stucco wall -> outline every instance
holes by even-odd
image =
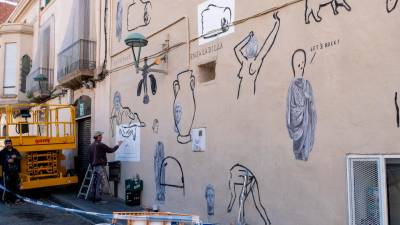
[[[124,50],[123,40],[128,33],[126,26],[126,11],[130,1],[123,1],[125,5],[122,23],[122,40],[118,43],[114,27],[111,28],[112,57],[110,81],[111,89],[108,101],[112,102],[113,95],[117,90],[121,93],[123,105],[138,113],[146,125],[141,131],[141,162],[123,162],[122,180],[140,174],[144,181],[143,204],[150,207],[154,202],[155,186],[153,164],[154,147],[157,141],[164,142],[165,154],[178,158],[182,165],[185,177],[186,195],[182,195],[182,190],[167,187],[165,204],[160,206],[162,210],[194,213],[206,218],[205,186],[212,184],[216,188],[215,215],[211,221],[225,224],[234,223],[237,215],[237,202],[231,214],[226,212],[230,197],[228,185],[229,169],[237,162],[249,167],[257,177],[262,202],[273,224],[321,224],[334,225],[347,223],[347,190],[345,157],[347,153],[398,153],[399,144],[395,116],[394,95],[398,88],[398,62],[400,45],[396,44],[400,36],[398,29],[399,8],[387,13],[385,1],[349,1],[351,12],[339,7],[339,15],[334,15],[330,6],[321,7],[320,14],[322,21],[318,23],[311,17],[310,24],[304,24],[305,2],[303,1],[276,10],[281,20],[280,28],[274,44],[263,62],[256,83],[256,93],[252,94],[252,83],[241,85],[240,99],[237,99],[239,80],[237,76],[241,66],[234,54],[234,47],[253,30],[260,47],[274,26],[273,12],[246,21],[235,26],[235,32],[202,45],[193,39],[197,36],[197,5],[203,1],[151,1],[152,8],[150,25],[133,30],[148,36],[184,15],[189,17],[192,55],[198,51],[205,53],[193,57],[190,64],[197,81],[199,65],[216,59],[216,79],[208,84],[195,83],[196,111],[193,128],[206,127],[207,143],[205,152],[199,153],[192,152],[191,144],[179,144],[174,133],[173,106],[174,97],[172,85],[178,73],[188,69],[187,46],[183,45],[170,51],[168,55],[168,64],[159,66],[168,70],[168,75],[155,74],[158,87],[156,96],[150,95],[150,104],[142,104],[143,96],[136,97],[137,86],[141,76],[135,73],[132,66],[122,67],[132,61],[132,52]],[[288,89],[293,77],[291,62],[295,49],[304,49],[307,57],[304,75],[313,88],[317,118],[314,146],[308,161],[299,161],[294,159],[292,143],[286,127],[286,113]],[[175,25],[150,37],[142,57],[160,51],[162,43],[169,36],[170,46],[186,41],[186,21],[182,20]],[[284,1],[236,1],[235,21],[284,4]],[[249,224],[262,224],[250,196],[246,203],[246,217]],[[166,172],[166,181],[178,182],[180,178],[179,172],[172,168]],[[160,123],[158,134],[154,134],[151,127],[156,117]],[[115,21],[116,1],[112,1],[113,7],[112,21]],[[103,96],[103,89],[98,89],[95,94]],[[123,198],[124,189],[121,184],[119,194]],[[111,112],[111,104],[104,104],[110,108],[101,109]],[[183,102],[183,112],[189,102]],[[109,129],[105,136],[112,136]],[[95,117],[100,122],[106,119]],[[210,47],[217,50],[206,50]]]

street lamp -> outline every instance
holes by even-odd
[[[44,74],[41,73],[32,79],[34,79],[34,81],[38,82],[40,91],[41,95],[43,91],[42,87],[45,87],[45,83],[49,80],[48,79]]]
[[[125,40],[125,44],[131,48],[133,53],[134,63],[137,73],[142,70],[142,78],[139,82],[137,89],[137,96],[141,95],[142,89],[144,94],[143,101],[144,104],[148,104],[150,100],[149,101],[149,96],[147,92],[148,87],[147,80],[150,79],[151,90],[153,95],[156,95],[157,87],[156,80],[153,74],[148,74],[151,72],[155,72],[160,73],[167,74],[167,72],[163,70],[150,68],[161,63],[161,59],[157,58],[152,64],[148,64],[148,58],[144,56],[144,66],[139,68],[140,56],[142,47],[147,47],[148,41],[142,34],[138,33],[130,33]]]
[[[141,48],[146,46],[148,42],[147,40],[142,34],[138,33],[130,33],[125,40],[125,44],[130,47],[131,47],[133,53],[134,61],[135,66],[137,70],[139,69],[139,65],[141,50]],[[137,56],[136,58],[135,49],[136,47],[138,50]]]

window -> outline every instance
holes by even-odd
[[[400,217],[399,213],[400,207],[400,156],[380,155],[363,156],[349,156],[347,167],[348,172],[349,208],[349,225],[395,225],[400,224]]]
[[[211,61],[213,62],[204,63],[206,64],[199,65],[199,82],[202,83],[203,83],[215,80],[216,72],[215,74],[216,61]]]
[[[20,87],[20,91],[24,93],[26,92],[26,79],[31,70],[32,64],[31,59],[28,55],[24,55],[21,60],[21,69],[20,80],[21,78]]]
[[[4,73],[3,94],[3,95],[8,96],[6,95],[10,96],[17,95],[17,47],[16,43],[9,43],[5,45],[5,52]]]

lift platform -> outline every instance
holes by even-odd
[[[0,145],[4,145],[4,141],[7,137],[11,139],[14,147],[22,154],[20,178],[21,178],[20,190],[44,187],[72,184],[78,182],[78,177],[69,171],[68,174],[62,163],[65,159],[64,151],[75,151],[76,141],[75,108],[70,105],[27,104],[19,104],[0,106]]]

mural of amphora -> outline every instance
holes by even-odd
[[[191,131],[195,116],[196,110],[196,104],[194,91],[195,87],[195,78],[192,70],[187,70],[177,74],[177,79],[173,83],[174,97],[173,110],[174,122],[176,129],[178,133],[177,139],[178,143],[185,144],[191,142]],[[177,116],[176,107],[178,105],[180,105],[182,109]]]

